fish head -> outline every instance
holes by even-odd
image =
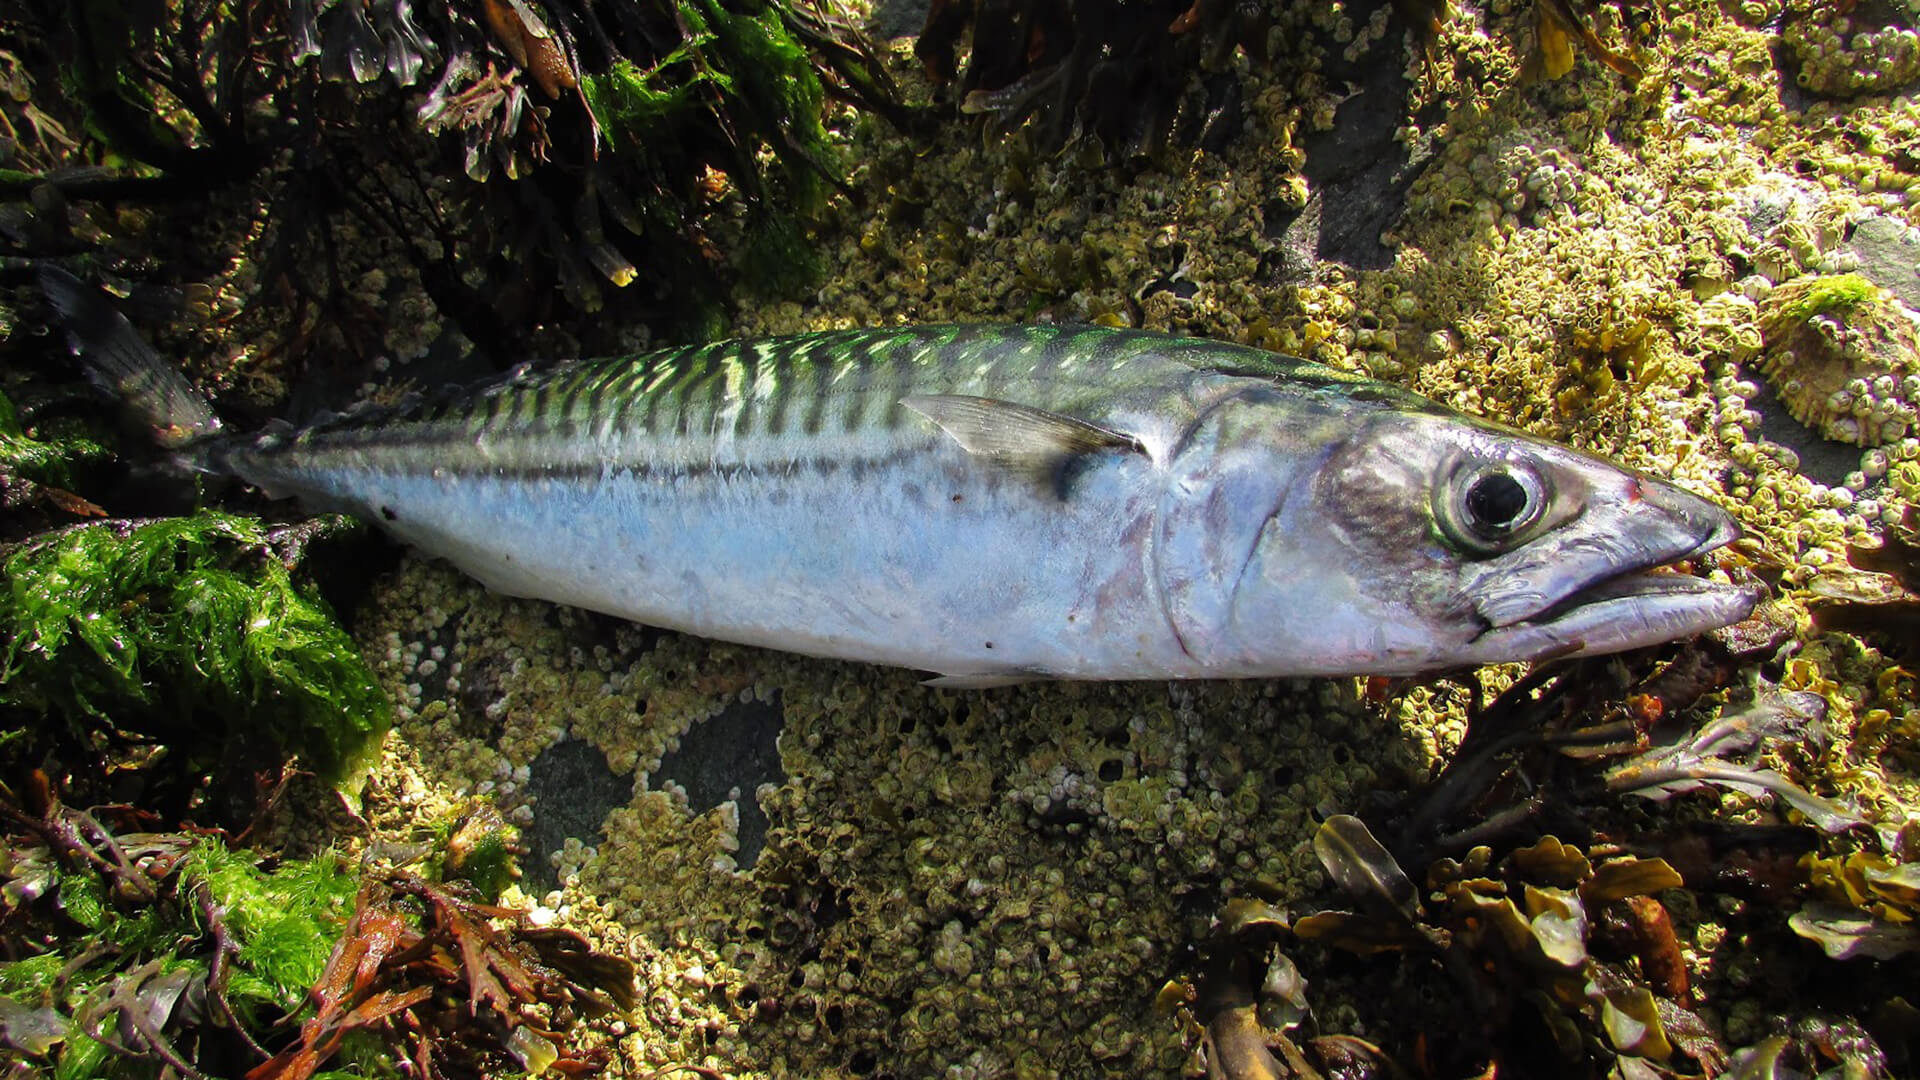
[[[1161,576],[1168,614],[1184,646],[1205,664],[1236,673],[1409,674],[1484,664],[1622,651],[1698,634],[1745,618],[1760,591],[1656,569],[1721,547],[1739,535],[1724,509],[1668,483],[1583,453],[1411,399],[1357,410],[1302,410],[1298,402],[1242,402],[1208,416],[1172,471],[1187,482],[1162,503]]]

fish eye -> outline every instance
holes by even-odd
[[[1477,462],[1458,469],[1443,489],[1438,520],[1448,537],[1463,548],[1481,554],[1495,554],[1517,543],[1541,518],[1547,503],[1545,485],[1537,472],[1515,462]]]

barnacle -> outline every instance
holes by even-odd
[[[909,141],[866,121],[851,126],[864,212],[813,236],[825,281],[800,302],[743,305],[730,330],[743,334],[859,323],[1035,316],[1119,320],[1312,351],[1731,496],[1753,544],[1722,569],[1780,577],[1784,598],[1766,622],[1677,653],[1667,674],[1642,657],[1535,683],[1507,724],[1486,728],[1461,684],[1385,688],[1355,706],[1353,686],[1034,688],[975,695],[932,693],[888,672],[789,661],[493,597],[419,560],[382,584],[355,634],[402,713],[367,809],[375,836],[390,839],[488,800],[513,824],[566,823],[565,798],[531,776],[553,746],[580,747],[631,788],[527,860],[557,880],[508,886],[502,900],[633,957],[650,988],[635,1012],[604,1028],[628,1068],[870,1075],[1190,1071],[1194,1030],[1164,1031],[1139,1006],[1199,940],[1220,895],[1297,906],[1325,880],[1302,822],[1421,784],[1461,747],[1438,832],[1478,830],[1447,853],[1489,847],[1480,876],[1546,888],[1563,852],[1521,871],[1496,857],[1550,829],[1589,864],[1619,859],[1575,820],[1679,867],[1700,900],[1666,892],[1700,1000],[1742,1032],[1830,1007],[1827,984],[1772,967],[1782,947],[1818,963],[1763,907],[1806,885],[1795,859],[1851,843],[1768,821],[1791,807],[1708,791],[1667,807],[1608,797],[1582,738],[1615,721],[1612,761],[1646,751],[1638,732],[1688,719],[1804,630],[1803,582],[1837,573],[1845,543],[1870,544],[1919,488],[1909,437],[1860,462],[1884,513],[1842,513],[1760,441],[1759,312],[1776,280],[1847,271],[1847,227],[1861,205],[1904,216],[1916,159],[1913,104],[1898,97],[1782,107],[1774,54],[1806,4],[1669,5],[1656,94],[1594,94],[1590,78],[1517,88],[1526,34],[1482,33],[1536,19],[1531,3],[1496,0],[1407,57],[1408,101],[1386,109],[1403,144],[1438,147],[1391,239],[1393,266],[1357,274],[1285,262],[1268,228],[1319,192],[1298,175],[1301,135],[1321,119],[1351,131],[1337,74],[1276,78],[1247,66],[1259,138],[1122,172],[954,128]],[[635,343],[654,286],[620,215],[654,190],[617,184],[593,203],[552,196],[524,206],[570,230],[584,211],[641,275],[621,294],[590,249],[566,273],[627,303],[588,323],[546,297],[541,241],[502,228],[453,246],[454,270],[506,327],[489,345],[552,351]],[[1795,641],[1784,679],[1827,700],[1833,743],[1806,753],[1795,738],[1762,743],[1796,782],[1879,807],[1912,802],[1900,771],[1920,726],[1898,703],[1912,692],[1877,654],[1895,635],[1833,633]],[[440,332],[417,275],[402,250],[290,196],[271,210],[234,214],[289,238],[330,236],[353,307],[302,311],[297,325],[349,336],[376,316],[409,325],[365,344],[404,363]],[[756,793],[770,819],[767,854],[746,867],[727,811],[673,791],[658,765],[744,696],[781,703],[783,780]],[[1319,945],[1287,944],[1327,1030],[1358,1022],[1393,1046],[1397,1023],[1445,1032],[1478,1028],[1385,960],[1318,966]],[[552,156],[511,182],[494,156],[485,196],[563,180],[578,97],[554,97],[487,31],[485,53],[551,126]],[[1587,950],[1668,998],[1657,921],[1627,900],[1590,919]],[[743,180],[696,168],[702,205],[720,210],[690,231],[703,263],[739,250],[732,218]],[[635,62],[601,89],[638,117],[679,86],[684,67]],[[296,386],[299,372],[235,345],[194,361],[215,381]],[[1285,1022],[1287,973],[1262,954],[1246,964],[1256,1019]],[[466,131],[423,139],[405,110],[389,132],[408,158],[444,148],[462,192]],[[239,259],[208,312],[279,284],[277,265]],[[322,195],[335,183],[409,199],[405,177],[351,167],[311,175]],[[1472,165],[1519,130],[1536,158],[1481,185]],[[1604,43],[1624,53],[1635,23],[1579,4]],[[1546,165],[1539,198],[1510,213],[1494,192]],[[1486,758],[1487,738],[1524,737],[1535,727],[1568,743],[1519,743]],[[931,965],[936,946],[969,958],[964,980]],[[1808,204],[1745,199],[1744,190],[1777,183]],[[378,79],[324,88],[371,95],[392,89],[381,55]],[[27,153],[42,154],[15,103],[0,97]],[[473,274],[471,251],[502,252],[497,278]],[[1521,1004],[1510,1015],[1543,1039],[1546,1011]],[[1399,31],[1383,18],[1355,29],[1354,45]],[[1468,1076],[1474,1062],[1439,1062],[1425,1072]],[[1718,969],[1721,950],[1741,956],[1738,980]],[[422,227],[423,248],[437,267],[439,230]],[[1382,829],[1409,868],[1428,864]],[[1878,990],[1886,967],[1847,980]],[[527,6],[557,33],[556,6]],[[1612,1024],[1630,1042],[1631,1000]],[[1518,673],[1481,673],[1492,692]]]
[[[1575,214],[1582,208],[1584,186],[1595,183],[1576,153],[1564,141],[1542,129],[1521,128],[1497,137],[1470,161],[1469,172],[1483,193],[1496,200],[1503,210],[1530,224],[1541,216],[1562,209]]]
[[[1811,607],[1814,625],[1823,630],[1882,636],[1892,643],[1895,651],[1910,651],[1920,625],[1920,529],[1920,508],[1908,503],[1902,527],[1888,529],[1878,547],[1852,546],[1847,551],[1848,572],[1836,568],[1816,576],[1808,587],[1823,599]]]
[[[1122,687],[1064,684],[1011,695],[960,694],[923,689],[908,675],[653,634],[465,589],[447,568],[411,562],[362,632],[403,701],[395,766],[422,779],[417,801],[382,811],[381,826],[438,809],[453,790],[500,799],[509,821],[566,820],[578,791],[543,784],[543,747],[588,740],[634,771],[630,798],[569,834],[550,891],[524,896],[511,885],[502,901],[535,907],[536,920],[639,943],[666,987],[629,1022],[658,1066],[712,1052],[719,1063],[750,1060],[767,1039],[796,1040],[789,1060],[858,1071],[886,1062],[910,1071],[984,1052],[984,1060],[1117,1061],[1179,1069],[1192,1052],[1181,1034],[1139,1023],[1134,994],[1163,974],[1192,917],[1189,893],[1166,885],[1186,879],[1291,880],[1312,865],[1272,845],[1273,821],[1296,821],[1307,798],[1343,798],[1368,776],[1345,745],[1368,723],[1348,694],[1233,685],[1176,688],[1143,701]],[[667,783],[676,745],[691,748],[705,725],[748,703],[778,702],[781,779],[736,797],[758,802],[768,821],[765,846],[750,868],[735,860],[735,816],[682,796]],[[1242,742],[1235,730],[1279,731],[1279,741]],[[703,992],[685,992],[684,973],[697,966]],[[1332,744],[1308,733],[1320,723],[1338,735]],[[529,862],[546,862],[553,850],[542,840]],[[459,690],[441,686],[457,662]]]
[[[1772,288],[1758,315],[1765,345],[1758,364],[1792,416],[1832,439],[1864,446],[1886,445],[1904,438],[1920,418],[1920,317],[1890,293],[1857,274],[1800,277]]]
[[[1859,5],[1841,0],[1820,0],[1783,21],[1781,36],[1798,62],[1798,85],[1817,93],[1838,98],[1895,92],[1920,77],[1920,32],[1915,31],[1911,9],[1897,3]]]

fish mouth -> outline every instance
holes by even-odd
[[[1766,592],[1762,587],[1720,583],[1677,571],[1667,564],[1694,559],[1737,539],[1739,530],[1730,517],[1717,510],[1705,535],[1652,552],[1622,568],[1616,552],[1608,570],[1585,581],[1574,579],[1558,590],[1543,589],[1533,595],[1541,602],[1526,611],[1509,603],[1498,610],[1498,618],[1483,610],[1486,626],[1473,640],[1473,652],[1530,659],[1615,653],[1694,636],[1745,619]]]

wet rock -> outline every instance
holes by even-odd
[[[583,740],[572,738],[559,741],[540,753],[531,764],[528,789],[540,811],[525,831],[525,842],[535,857],[529,860],[528,877],[542,890],[559,884],[547,853],[559,850],[570,837],[593,847],[603,839],[602,823],[611,810],[627,804],[632,796],[632,778],[612,771],[602,750]]]
[[[782,713],[777,702],[749,700],[731,703],[718,715],[694,726],[681,738],[678,749],[665,754],[651,777],[656,784],[670,780],[686,792],[689,809],[696,813],[732,800],[737,806],[739,848],[734,856],[742,869],[752,866],[765,842],[767,818],[755,793],[760,785],[784,781],[776,742],[782,726]]]

